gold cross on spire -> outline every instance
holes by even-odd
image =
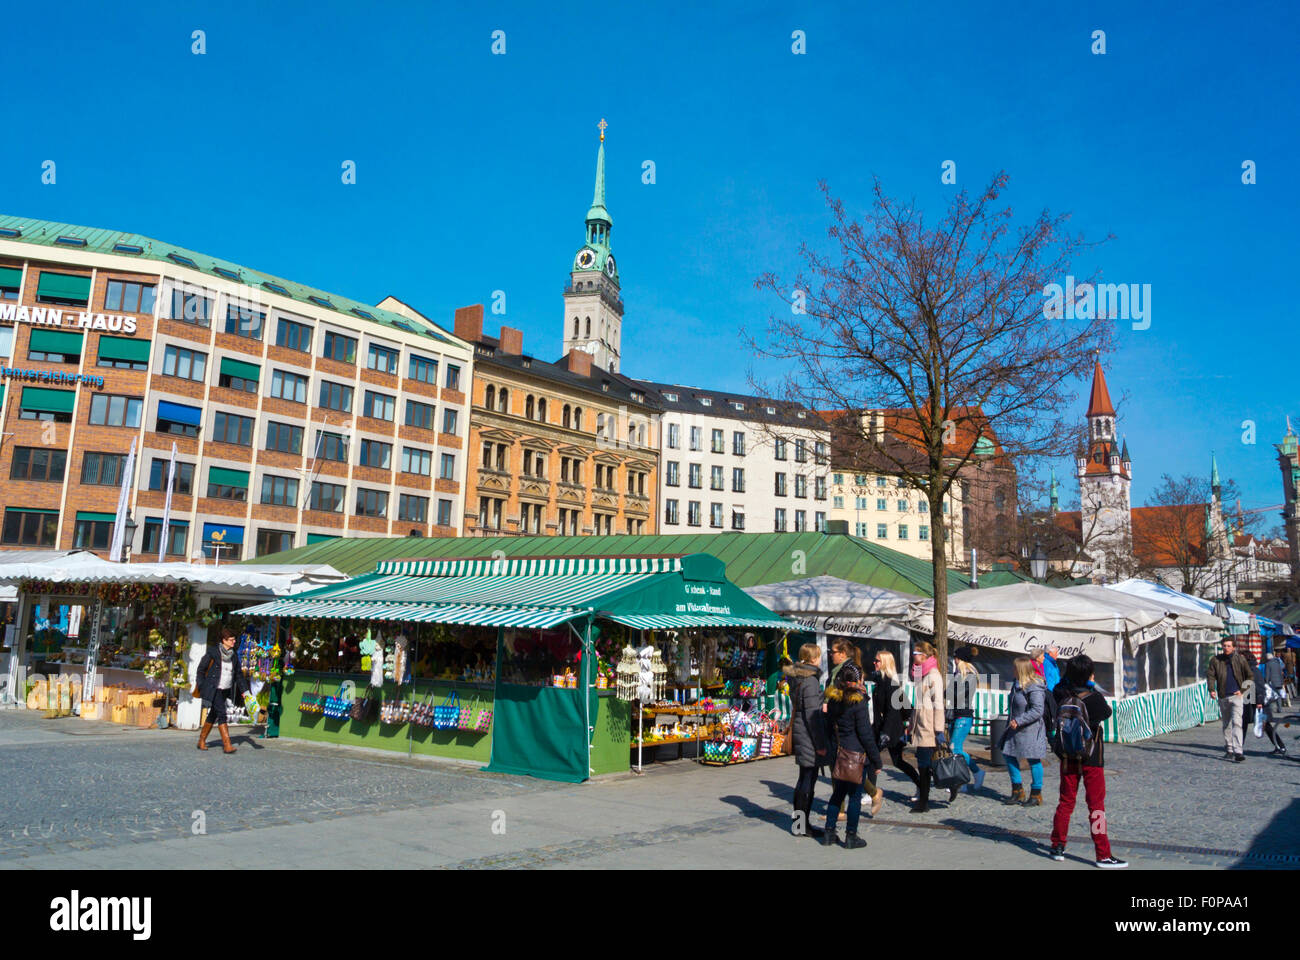
[[[600,139],[603,143],[604,136],[604,132],[608,125],[606,120],[602,118],[597,125],[600,131]]]

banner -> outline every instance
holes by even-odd
[[[164,562],[164,556],[168,540],[170,515],[174,485],[177,451],[177,445],[174,440],[172,447],[166,489],[166,493],[159,548],[158,562]]]
[[[113,562],[121,562],[123,553],[126,521],[129,510],[129,500],[133,480],[136,445],[136,440],[133,438],[123,472],[118,504],[112,536],[109,559]]]

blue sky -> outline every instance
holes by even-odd
[[[1018,211],[1065,210],[1088,236],[1116,235],[1093,263],[1109,281],[1152,284],[1152,327],[1140,332],[1121,324],[1118,351],[1104,361],[1135,463],[1134,503],[1143,503],[1162,472],[1208,474],[1211,448],[1253,508],[1282,501],[1274,450],[1287,414],[1299,415],[1285,358],[1293,355],[1296,189],[1291,171],[1297,149],[1296,3],[1125,3],[701,4],[662,12],[634,4],[356,4],[324,1],[313,5],[28,3],[7,11],[7,148],[0,152],[2,212],[138,232],[374,303],[390,292],[449,324],[452,309],[506,292],[506,323],[523,329],[529,353],[559,355],[563,286],[590,199],[598,119],[608,118],[608,200],[626,307],[622,367],[634,376],[743,390],[752,360],[739,349],[738,329],[760,326],[775,304],[752,284],[761,271],[793,272],[799,241],[824,242],[827,219],[815,184],[824,177],[852,210],[865,204],[871,175],[937,214],[954,189],[939,184],[941,162],[956,161],[959,184],[975,189],[1001,168],[1012,176],[1008,199]],[[42,161],[57,161],[57,184],[40,184]],[[1241,184],[1242,160],[1256,161],[1258,184]],[[1089,52],[1094,29],[1106,30],[1106,56]],[[357,185],[340,183],[342,161],[356,161]],[[191,54],[191,31],[206,31],[207,54]],[[806,31],[807,54],[791,54],[792,30]],[[491,55],[491,33],[506,31],[506,55]],[[641,183],[642,161],[655,161],[657,183]],[[1243,420],[1255,421],[1257,444],[1243,444]]]

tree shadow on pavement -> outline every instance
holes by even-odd
[[[991,841],[998,843],[1008,843],[1036,856],[1045,856],[1048,847],[1046,843],[986,823],[967,821],[954,818],[946,818],[939,821],[942,825],[971,838]]]
[[[1270,866],[1280,867],[1287,866],[1294,868],[1300,864],[1300,799],[1292,799],[1287,807],[1274,815],[1267,824],[1254,837],[1244,856],[1227,869],[1258,869]]]

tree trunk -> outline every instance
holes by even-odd
[[[928,493],[930,521],[930,533],[933,573],[933,611],[934,633],[933,642],[936,648],[938,667],[942,676],[947,677],[948,638],[947,547],[944,536],[945,529],[942,509],[943,499],[938,478],[933,477]]]

